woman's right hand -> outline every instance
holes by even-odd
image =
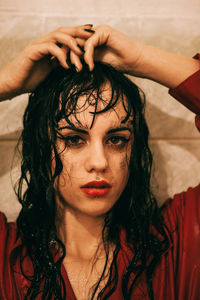
[[[138,41],[133,39],[108,25],[103,24],[98,26],[94,28],[95,32],[92,36],[87,39],[84,46],[85,51],[84,58],[86,62],[89,66],[91,71],[94,67],[94,60],[105,62],[110,64],[116,68],[126,73],[137,76],[139,71],[140,61],[142,58],[143,49],[145,45]],[[140,75],[142,75],[140,71]]]
[[[84,59],[89,66],[91,71],[94,68],[95,60],[111,64],[117,69],[125,73],[135,76],[149,79],[157,82],[169,88],[173,88],[177,86],[192,74],[200,69],[200,64],[199,60],[182,56],[169,52],[164,51],[158,48],[149,45],[145,45],[138,41],[133,39],[113,28],[107,25],[100,25],[94,28],[95,33],[85,41],[84,49],[85,49]]]
[[[88,39],[93,33],[91,29],[92,24],[73,27],[62,27],[29,44],[20,54],[3,69],[0,72],[0,100],[8,99],[20,94],[33,91],[45,78],[55,66],[59,63],[65,68],[70,68],[67,62],[68,52],[70,51],[76,55],[71,56],[71,63],[75,65],[77,69],[81,69],[82,66],[79,57],[84,54],[78,45],[76,38],[84,40]]]

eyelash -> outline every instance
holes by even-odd
[[[106,145],[107,145],[110,147],[119,148],[117,149],[122,149],[128,143],[130,139],[128,139],[122,136],[110,136],[106,141]],[[85,144],[85,141],[81,136],[77,135],[70,135],[64,138],[65,142],[65,145],[68,147],[74,148],[78,148]],[[121,143],[115,143],[114,140],[117,141]],[[80,141],[81,139],[81,143]],[[111,141],[112,139],[112,143]]]
[[[83,139],[83,138],[78,135],[72,135],[70,136],[70,135],[64,138],[65,142],[65,145],[69,147],[76,147],[81,145],[84,144],[84,140]],[[70,141],[72,142],[73,140],[74,139],[82,140],[83,142],[83,143],[70,143]]]
[[[106,144],[110,146],[110,147],[119,148],[117,149],[122,149],[129,141],[130,140],[122,136],[113,136],[109,138],[108,137]],[[116,142],[116,140],[119,142],[121,143],[114,143],[114,141],[112,141],[109,145],[109,140],[110,142],[113,138]]]

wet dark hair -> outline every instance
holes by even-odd
[[[126,232],[126,244],[134,254],[130,261],[123,277],[122,288],[124,299],[130,299],[132,291],[136,285],[141,275],[145,274],[150,300],[154,299],[153,295],[152,278],[155,267],[162,255],[169,247],[169,242],[159,209],[150,188],[150,181],[152,161],[152,156],[148,144],[148,129],[144,117],[144,96],[137,86],[119,71],[115,70],[112,66],[97,62],[94,69],[91,73],[85,65],[79,74],[74,68],[66,70],[58,66],[35,91],[30,95],[28,105],[24,114],[24,128],[22,134],[22,156],[21,175],[18,187],[18,198],[22,206],[17,222],[19,233],[22,239],[22,244],[26,250],[24,255],[21,255],[20,264],[22,274],[31,282],[24,299],[35,299],[38,294],[42,293],[42,299],[66,299],[67,296],[64,281],[61,274],[61,265],[66,253],[64,245],[58,236],[55,223],[57,208],[54,195],[54,187],[55,178],[61,173],[63,166],[58,152],[55,145],[59,134],[58,125],[59,121],[64,118],[71,125],[69,118],[71,114],[75,114],[77,110],[77,101],[81,95],[86,95],[87,103],[94,106],[93,121],[98,114],[115,107],[116,101],[122,101],[126,115],[122,123],[127,121],[133,111],[133,126],[134,138],[129,165],[130,175],[126,188],[112,209],[106,215],[104,228],[102,234],[104,243],[113,242],[116,246],[107,284],[98,294],[98,300],[103,294],[103,299],[108,299],[117,287],[118,275],[117,256],[121,247],[120,240],[120,232]],[[102,111],[98,111],[98,102],[102,100],[102,88],[107,81],[111,88],[111,95],[109,100]],[[28,274],[24,271],[23,262],[26,255],[31,259],[33,267],[33,274]],[[91,300],[97,294],[98,288],[103,277],[108,263],[108,250],[106,250],[106,261],[103,273],[93,290]],[[52,172],[52,150],[54,152],[55,168]],[[59,249],[60,255],[55,262],[55,249]]]

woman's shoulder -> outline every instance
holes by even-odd
[[[11,230],[16,232],[17,230],[17,226],[16,222],[8,222],[7,219],[6,215],[2,212],[0,210],[0,232],[3,232],[7,230]]]
[[[0,211],[0,299],[24,299],[24,297],[27,285],[27,281],[26,281],[21,273],[20,269],[19,260],[15,260],[16,256],[15,255],[15,249],[17,250],[18,246],[22,246],[22,242],[18,231],[16,222],[8,222],[6,216]],[[28,266],[30,271],[30,263]]]

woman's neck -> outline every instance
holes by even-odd
[[[115,247],[113,244],[104,244],[102,238],[102,232],[104,225],[104,217],[99,217],[89,216],[69,208],[58,207],[57,220],[56,225],[58,229],[58,233],[60,238],[64,244],[66,249],[66,255],[63,261],[63,264],[66,270],[70,283],[77,298],[81,300],[91,298],[94,288],[103,274],[103,277],[97,290],[99,291],[104,288],[108,280],[110,268],[113,258],[113,254]]]
[[[87,261],[96,254],[98,249],[99,256],[102,250],[104,254],[104,246],[102,240],[102,232],[104,224],[104,216],[98,217],[94,216],[90,216],[83,214],[68,207],[63,209],[63,206],[62,209],[58,209],[57,219],[56,224],[58,229],[58,233],[60,238],[64,244],[66,249],[67,256]]]

